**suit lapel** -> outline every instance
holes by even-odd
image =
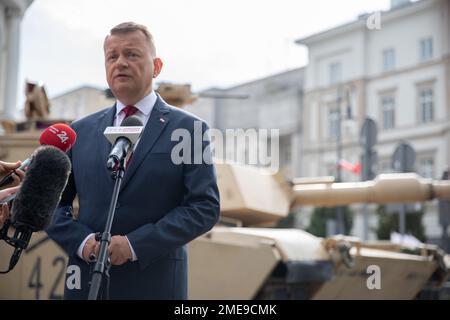
[[[133,152],[133,157],[128,168],[127,167],[121,188],[121,191],[130,180],[144,159],[147,153],[150,152],[159,137],[170,120],[168,116],[170,110],[163,100],[158,96],[154,107],[152,111],[143,133],[134,153]]]
[[[107,126],[112,126],[115,114],[116,107],[115,105],[104,112],[99,118],[97,122],[97,136],[98,138],[93,141],[98,141],[98,152],[96,152],[100,158],[100,162],[102,165],[102,171],[107,177],[109,181],[112,181],[110,172],[106,166],[108,155],[111,149],[111,144],[108,140],[104,135],[104,132]]]

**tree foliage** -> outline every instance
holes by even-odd
[[[392,232],[399,232],[399,222],[400,216],[398,212],[392,213],[387,213],[385,206],[379,206],[377,209],[377,213],[379,217],[378,226],[376,230],[375,230],[379,240],[389,240]],[[422,223],[422,219],[424,214],[424,210],[423,209],[419,211],[412,211],[406,212],[405,232],[412,235],[422,242],[426,241],[425,231]]]
[[[327,235],[326,228],[328,220],[337,220],[337,211],[336,207],[329,208],[325,207],[319,207],[314,209],[311,217],[310,224],[306,230],[307,231],[317,236],[322,237],[326,237]],[[344,206],[346,207],[342,207],[344,211],[344,222],[345,234],[349,235],[351,230],[353,226],[353,213],[348,206]]]

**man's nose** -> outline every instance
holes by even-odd
[[[123,68],[128,67],[128,62],[125,56],[124,55],[120,55],[117,60],[116,62],[118,67],[121,68]]]

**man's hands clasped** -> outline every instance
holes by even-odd
[[[132,259],[132,254],[129,243],[126,237],[121,235],[111,236],[111,241],[108,248],[108,252],[111,264],[114,265],[121,265]],[[100,242],[95,239],[95,235],[92,235],[86,242],[82,254],[84,261],[92,262],[96,260],[99,254],[100,246]]]

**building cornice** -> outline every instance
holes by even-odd
[[[438,59],[434,59],[427,62],[417,64],[412,66],[378,74],[373,76],[368,77],[351,79],[345,82],[329,86],[318,87],[304,91],[304,95],[321,94],[335,91],[340,87],[349,85],[360,81],[364,81],[366,82],[371,81],[382,80],[391,77],[396,76],[415,71],[431,67],[437,65],[443,64],[450,63],[450,53]]]
[[[230,87],[224,88],[210,88],[200,91],[200,93],[207,93],[211,91],[217,91],[226,92],[243,88],[245,88],[252,85],[260,83],[269,82],[275,80],[277,80],[277,78],[285,76],[291,74],[299,73],[303,74],[300,76],[304,77],[304,73],[306,68],[306,66],[296,68],[292,69],[269,75],[263,78],[260,78],[241,83]]]
[[[105,92],[106,88],[103,88],[92,85],[82,85],[77,87],[63,92],[59,94],[52,97],[51,100],[57,99],[77,92],[80,91],[87,89],[91,89],[96,90],[100,92]]]
[[[427,125],[421,125],[420,130],[418,130],[418,124],[393,129],[388,132],[381,131],[378,135],[378,141],[375,147],[388,144],[394,144],[399,142],[399,140],[406,140],[410,141],[428,139],[426,138],[441,137],[450,132],[450,121],[444,120],[429,123],[428,128],[424,127]],[[332,141],[324,141],[315,143],[311,142],[306,144],[312,147],[304,147],[302,151],[306,154],[310,153],[314,154],[328,152],[334,152],[336,149],[336,142]],[[357,136],[351,139],[344,140],[342,145],[344,150],[361,147]]]
[[[309,36],[295,40],[295,44],[302,45],[308,46],[323,41],[357,30],[361,30],[366,28],[366,21],[370,14],[363,14],[355,21],[350,22],[337,27],[313,34]],[[412,2],[406,5],[387,11],[381,12],[381,21],[384,23],[404,17],[418,12],[434,5],[434,4],[444,0],[422,0],[420,1]]]

